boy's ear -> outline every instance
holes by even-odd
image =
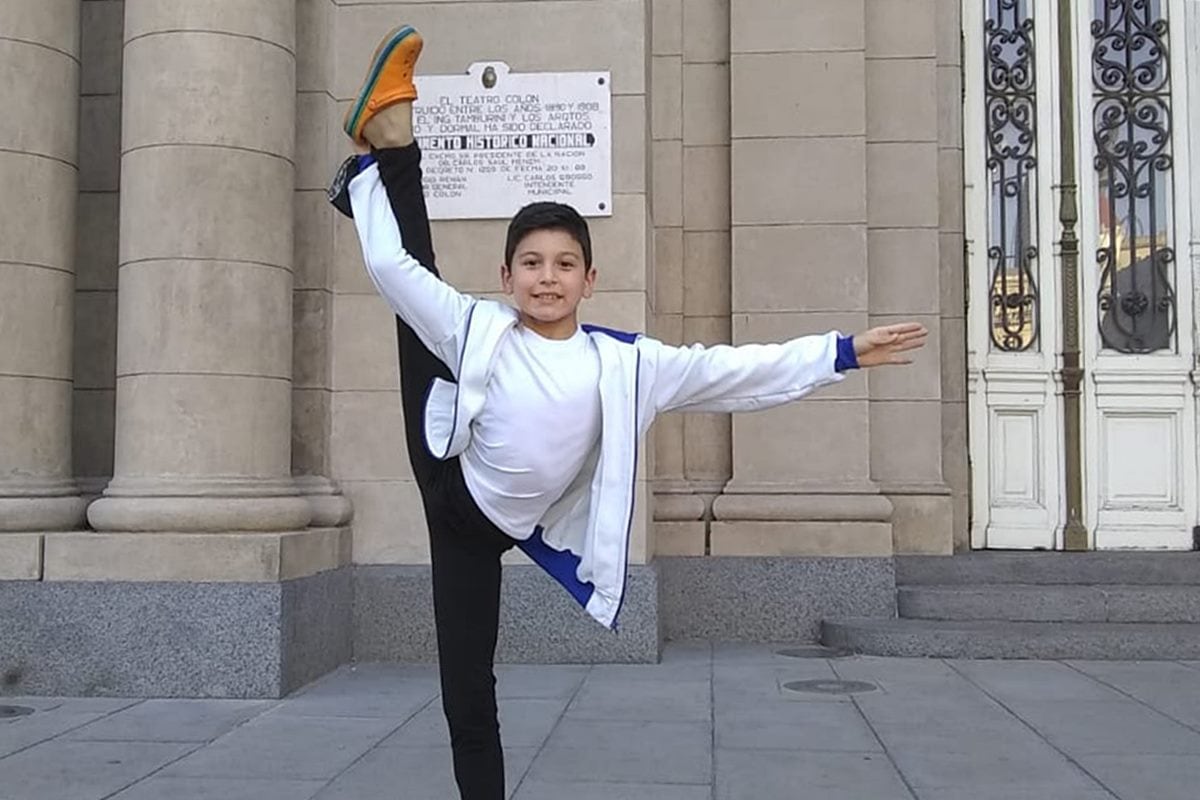
[[[593,266],[588,268],[585,278],[582,297],[586,299],[591,298],[594,291],[598,275],[597,269]]]
[[[501,285],[504,293],[511,296],[514,292],[512,282],[512,274],[511,269],[508,264],[502,262],[500,266],[500,273]]]

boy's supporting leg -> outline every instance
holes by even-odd
[[[430,530],[434,601],[443,707],[449,726],[456,780],[463,800],[504,800],[504,768],[496,705],[494,661],[498,627],[501,578],[501,554],[514,543],[485,518],[469,494],[456,458],[447,472],[437,501],[426,505]]]

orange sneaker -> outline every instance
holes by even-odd
[[[352,105],[345,114],[343,129],[359,145],[366,145],[362,137],[363,128],[372,117],[384,108],[399,102],[416,100],[417,93],[413,79],[414,69],[424,43],[419,33],[412,26],[404,25],[389,32],[380,43],[375,52],[364,83]]]

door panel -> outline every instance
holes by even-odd
[[[1189,86],[1188,39],[1195,39],[1197,4],[1179,0],[1076,0],[1072,5],[1074,86],[1061,86],[1057,44],[1058,4],[1031,0],[964,0],[965,143],[967,178],[968,357],[973,491],[972,545],[977,548],[1060,548],[1065,523],[1061,291],[1078,290],[1079,336],[1084,379],[1080,443],[1084,489],[1083,516],[1092,548],[1190,548],[1197,517],[1197,449],[1193,259],[1199,258],[1194,240],[1189,130]],[[1074,103],[1080,286],[1061,287],[1059,177],[1062,172],[1058,109],[1062,101]]]

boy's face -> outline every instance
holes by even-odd
[[[519,242],[513,255],[512,264],[500,267],[504,292],[513,297],[523,319],[535,328],[544,328],[561,323],[569,323],[573,334],[577,308],[582,299],[591,297],[596,279],[596,269],[586,267],[581,246],[575,238],[565,231],[553,229],[532,231]]]

